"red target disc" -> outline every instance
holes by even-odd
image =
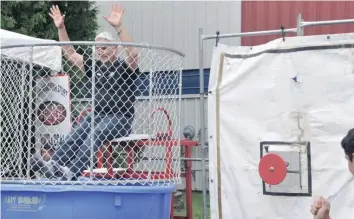
[[[269,153],[261,158],[258,168],[259,170],[259,174],[262,179],[266,184],[273,185],[277,185],[281,183],[285,178],[287,173],[287,169],[285,161],[283,160],[281,156],[277,155],[278,154]]]

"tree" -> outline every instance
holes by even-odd
[[[1,28],[7,30],[39,38],[58,40],[58,36],[56,28],[49,14],[51,6],[54,4],[59,6],[60,10],[65,14],[65,24],[70,37],[72,41],[82,41],[93,40],[96,34],[98,28],[97,17],[98,10],[95,1],[3,1],[1,5]]]

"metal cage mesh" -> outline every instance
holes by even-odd
[[[60,183],[71,184],[102,183],[106,184],[149,183],[180,183],[180,117],[181,79],[183,56],[171,50],[142,44],[133,44],[113,43],[75,42],[70,44],[58,43],[47,45],[18,46],[2,48],[1,55],[0,94],[0,116],[1,178],[2,182],[48,183],[56,184]]]

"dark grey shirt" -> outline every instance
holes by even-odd
[[[95,95],[94,104],[95,114],[120,114],[124,116],[132,117],[134,114],[134,109],[135,95],[136,89],[135,80],[137,79],[139,70],[138,69],[134,72],[130,69],[125,61],[119,60],[116,61],[109,66],[105,65],[100,61],[96,59],[95,82]],[[90,57],[84,56],[84,62],[85,72],[88,77],[92,79],[92,58]]]

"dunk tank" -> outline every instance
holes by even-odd
[[[208,103],[208,113],[210,180],[210,200],[211,218],[216,219],[311,219],[310,207],[316,197],[323,196],[331,203],[331,218],[354,218],[354,190],[353,177],[348,168],[348,163],[341,145],[341,140],[354,125],[354,33],[342,34],[290,37],[280,38],[261,45],[250,47],[244,46],[240,47],[227,45],[220,43],[213,50],[209,84]]]
[[[172,194],[180,180],[180,140],[179,120],[181,93],[181,78],[183,54],[171,49],[143,44],[104,43],[84,42],[60,43],[25,37],[26,45],[16,45],[19,41],[1,47],[1,62],[0,89],[1,97],[0,114],[1,128],[0,132],[1,152],[1,214],[3,219],[95,219],[100,218],[149,219],[166,219],[170,217]],[[109,125],[110,120],[105,123],[97,122],[97,108],[102,101],[95,97],[100,93],[100,89],[111,89],[113,85],[118,90],[126,91],[121,97],[124,103],[121,108],[133,104],[134,110],[130,127],[120,133],[108,133],[103,137],[90,130],[97,130],[98,125]],[[85,70],[78,65],[63,51],[64,47],[73,47],[81,57],[91,57],[92,77],[82,74]],[[83,122],[87,122],[88,131],[79,133],[62,154],[66,159],[55,170],[52,161],[55,154]],[[121,61],[119,66],[108,61],[100,61],[100,56],[107,47],[113,49]],[[136,77],[118,78],[127,74],[127,61],[135,63]],[[135,87],[133,103],[129,103],[124,95],[128,95],[128,85]],[[79,174],[74,177],[67,177],[74,165],[81,162]],[[114,83],[109,78],[114,74],[120,74]],[[99,147],[92,146],[99,140]],[[47,175],[49,170],[55,175]],[[107,71],[102,70],[102,66],[106,67]],[[110,122],[117,126],[117,121]]]

